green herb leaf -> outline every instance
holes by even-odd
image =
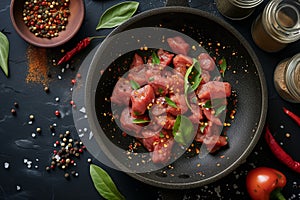
[[[90,166],[90,175],[94,184],[95,187],[99,194],[105,198],[105,199],[116,200],[122,200],[126,198],[118,191],[118,190],[116,186],[111,178],[108,174],[107,172],[106,172],[101,168],[96,165],[92,164]]]
[[[215,110],[215,114],[213,115],[217,116],[221,114],[222,112],[226,110],[226,105],[222,105],[222,106],[216,108]]]
[[[161,131],[159,135],[160,138],[164,138],[164,135]]]
[[[199,60],[193,59],[193,67],[191,73],[188,75],[191,76],[189,80],[190,84],[191,82],[191,87],[194,92],[198,87],[201,82],[202,78],[201,74],[202,72],[200,65],[201,64],[197,61]]]
[[[150,122],[150,120],[140,119],[133,119],[133,121],[132,122],[136,124],[146,123]]]
[[[172,107],[177,108],[177,107],[176,103],[169,98],[167,97],[165,97],[166,103]]]
[[[151,77],[147,80],[150,82],[154,81],[154,77]]]
[[[202,134],[203,133],[205,128],[206,128],[207,124],[206,123],[202,123],[204,124],[200,126],[200,130]]]
[[[8,78],[8,62],[9,46],[9,42],[6,36],[1,31],[0,34],[0,65],[3,71]]]
[[[223,78],[224,77],[226,69],[227,69],[227,63],[225,58],[224,57],[218,62],[220,63],[220,67]]]
[[[104,12],[100,18],[99,22],[96,28],[96,30],[98,30],[102,28],[112,28],[117,26],[121,24],[132,17],[135,12],[136,12],[139,5],[139,2],[131,1],[126,1],[117,4],[109,8]]]
[[[132,80],[130,80],[130,82],[132,89],[136,90],[140,88],[140,86],[136,81]]]
[[[160,60],[157,54],[153,51],[152,56],[151,54],[152,59],[152,63],[154,64],[158,64],[156,65],[160,64]]]
[[[190,109],[192,109],[187,98],[188,97],[188,93],[196,90],[201,82],[202,78],[201,74],[202,72],[200,65],[198,61],[198,60],[193,58],[193,63],[187,70],[184,79],[184,88],[185,98],[187,105]]]
[[[205,108],[212,108],[212,104],[211,100],[207,100],[203,106]]]
[[[186,145],[193,140],[194,136],[194,128],[192,122],[187,117],[182,115],[178,115],[174,124],[173,128],[173,132],[174,140],[178,143],[182,145]]]
[[[158,88],[158,91],[161,96],[164,92],[165,91],[161,88]]]

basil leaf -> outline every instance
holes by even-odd
[[[159,135],[160,138],[164,138],[164,135],[161,131]]]
[[[192,122],[187,117],[182,115],[178,115],[174,124],[173,128],[173,132],[174,140],[178,143],[182,145],[186,145],[190,142],[191,142],[194,137],[194,128]]]
[[[219,61],[220,65],[220,70],[221,68],[220,72],[221,72],[223,77],[224,77],[226,69],[227,69],[227,63],[225,58],[224,57]]]
[[[222,112],[226,110],[226,105],[223,105],[215,109],[215,114],[213,115],[217,116],[222,113]]]
[[[130,80],[130,82],[132,89],[136,90],[140,88],[140,86],[136,81],[132,80]]]
[[[0,34],[0,65],[3,71],[8,78],[8,62],[9,46],[9,42],[6,36],[1,31]]]
[[[91,164],[90,167],[90,175],[94,184],[95,187],[99,194],[105,198],[105,199],[116,200],[122,200],[126,198],[118,191],[118,190],[116,186],[110,176],[101,168],[93,164]]]
[[[153,51],[152,56],[151,54],[152,59],[152,63],[154,64],[158,64],[156,65],[160,64],[160,60],[157,54]]]
[[[192,109],[188,101],[187,96],[188,98],[188,93],[196,90],[201,82],[202,78],[201,73],[202,73],[200,65],[198,61],[198,60],[193,58],[193,64],[188,68],[184,77],[184,88],[185,98],[187,105],[190,109]]]
[[[205,129],[207,125],[208,124],[203,123],[200,127],[201,134],[202,132],[203,134]]]
[[[169,98],[167,97],[165,97],[165,99],[168,105],[170,105],[172,107],[177,108],[177,107],[176,103]]]
[[[98,30],[102,28],[112,28],[117,26],[121,24],[132,17],[135,12],[136,12],[139,5],[139,2],[131,1],[126,1],[117,4],[109,8],[104,12],[100,18],[99,22],[96,28],[96,30]]]
[[[200,65],[201,64],[197,61],[199,60],[193,59],[193,69],[190,75],[191,75],[190,81],[192,90],[195,91],[198,87],[201,82],[202,78],[201,74],[202,72]]]
[[[212,108],[212,104],[211,100],[207,100],[203,106],[205,108]]]
[[[150,120],[140,119],[133,119],[133,121],[132,122],[136,124],[146,123],[150,122]]]

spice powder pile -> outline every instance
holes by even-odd
[[[47,85],[48,81],[48,64],[47,53],[45,48],[40,48],[29,45],[28,49],[27,47],[28,68],[28,73],[26,78],[26,82],[29,83],[29,82],[42,83],[43,85]]]

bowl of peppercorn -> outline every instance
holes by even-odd
[[[70,40],[79,30],[83,21],[85,9],[84,8],[84,2],[81,0],[76,1],[66,0],[12,0],[10,7],[10,14],[11,20],[15,29],[20,36],[26,41],[31,44],[40,47],[55,47],[63,44]]]

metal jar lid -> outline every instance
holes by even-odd
[[[247,9],[256,7],[257,6],[263,2],[263,0],[229,0],[232,4],[238,7],[243,8],[247,8]]]
[[[277,41],[281,43],[290,43],[296,41],[300,38],[300,2],[293,0],[288,1],[278,0],[271,0],[266,6],[264,10],[262,15],[262,19],[265,29],[269,32],[271,37]],[[288,13],[289,16],[285,15]]]
[[[300,53],[299,53],[292,57],[288,63],[288,65],[285,73],[285,77],[287,89],[288,89],[292,96],[300,102]]]

